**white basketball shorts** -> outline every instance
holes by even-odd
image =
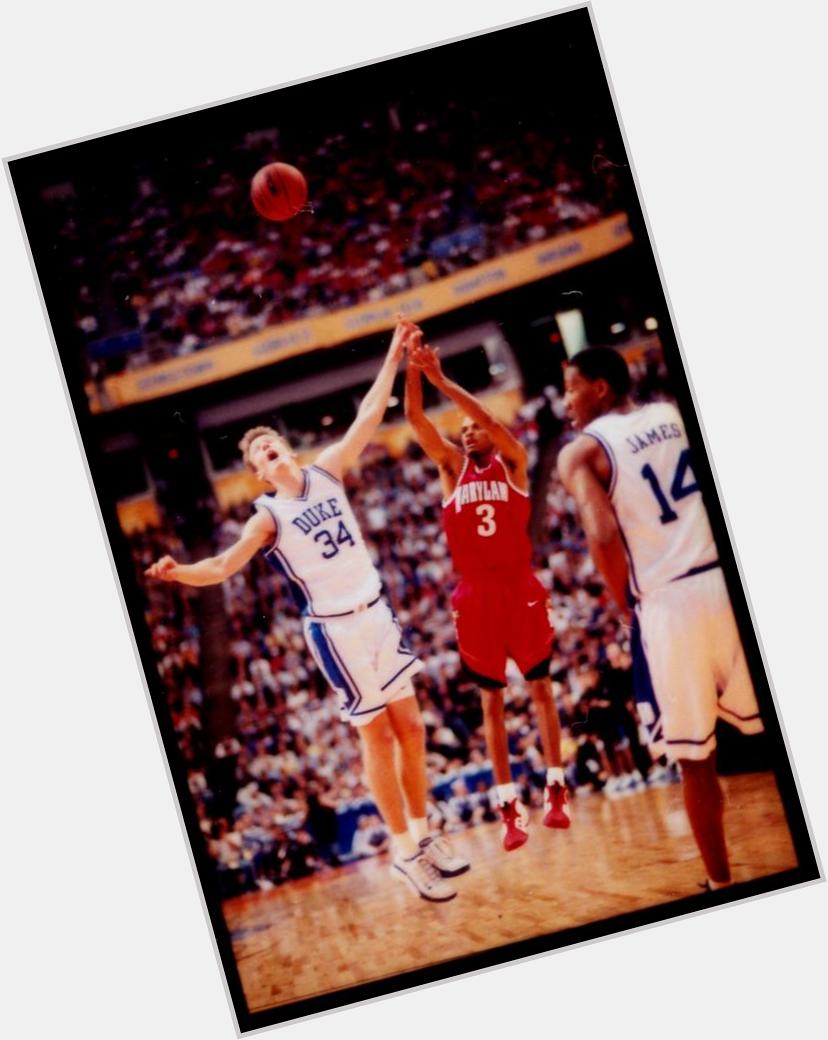
[[[410,678],[422,669],[422,664],[405,645],[401,629],[389,606],[383,598],[373,606],[358,613],[328,620],[305,618],[304,625],[306,640],[316,663],[337,695],[341,719],[356,726],[365,725],[378,716],[389,703],[413,695]]]
[[[747,734],[757,734],[764,729],[721,568],[716,568],[669,583],[643,597],[636,610],[640,626],[642,644],[652,683],[652,700],[637,695],[639,715],[650,736],[650,749],[655,756],[665,754],[672,759],[704,760],[715,748],[715,721],[720,717]]]

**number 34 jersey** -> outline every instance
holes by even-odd
[[[609,496],[616,514],[628,555],[632,591],[639,597],[680,578],[705,570],[717,563],[716,547],[700,491],[693,472],[689,446],[684,426],[677,408],[671,403],[661,401],[624,413],[609,413],[588,424],[582,431],[602,444],[611,466]]]
[[[270,513],[276,525],[275,543],[264,553],[269,562],[287,576],[298,604],[304,614],[330,616],[349,612],[376,599],[381,593],[381,581],[363,540],[359,527],[341,482],[322,468],[312,465],[302,469],[303,489],[297,497],[286,497],[273,493],[263,494],[254,501],[254,508]]]
[[[443,503],[443,524],[455,569],[461,577],[495,572],[520,573],[531,567],[531,545],[528,533],[530,504],[528,494],[514,488],[505,465],[498,455],[492,455],[480,469],[467,457],[453,493]]]

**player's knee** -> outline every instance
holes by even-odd
[[[415,697],[407,697],[388,705],[388,712],[394,732],[398,740],[403,743],[422,743],[425,739],[425,725]]]
[[[489,719],[502,719],[504,716],[504,701],[502,689],[493,689],[481,688],[481,700],[484,716]]]
[[[545,678],[537,678],[528,682],[528,687],[531,699],[536,706],[547,705],[552,701],[551,683]]]
[[[386,712],[382,712],[367,724],[356,727],[364,746],[373,751],[380,750],[391,745],[390,744],[393,733],[389,719]]]
[[[542,682],[549,678],[550,663],[551,659],[547,657],[534,666],[525,673],[524,677],[528,682],[533,683]]]
[[[420,744],[424,742],[425,738],[425,725],[419,713],[415,716],[406,716],[402,722],[397,732],[399,739],[406,743],[413,743]]]

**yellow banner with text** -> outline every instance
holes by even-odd
[[[273,326],[251,335],[195,353],[106,378],[102,390],[90,383],[86,386],[92,412],[100,412],[180,392],[243,373],[310,351],[331,346],[392,328],[399,311],[417,322],[599,258],[633,243],[625,214],[617,214],[578,231],[569,232],[421,286],[388,297],[384,299],[285,324]]]

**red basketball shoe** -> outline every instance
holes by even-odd
[[[514,799],[510,802],[499,806],[499,811],[504,828],[503,835],[503,846],[506,851],[513,851],[525,844],[528,839],[528,814],[525,808],[518,799]]]
[[[571,823],[568,802],[568,795],[564,785],[556,783],[546,786],[544,793],[544,805],[545,813],[543,822],[546,827],[557,829],[568,829]]]

